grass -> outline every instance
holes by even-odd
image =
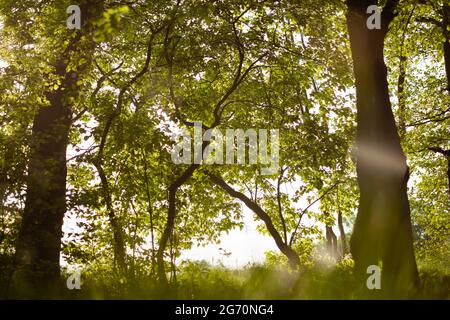
[[[281,266],[251,265],[238,269],[232,269],[221,266],[214,266],[202,261],[194,261],[186,262],[181,266],[177,276],[177,282],[172,284],[163,291],[160,284],[150,277],[144,276],[130,280],[122,278],[120,281],[105,270],[87,271],[83,277],[82,289],[69,291],[67,299],[213,299],[348,299],[383,298],[382,291],[368,293],[356,284],[354,280],[351,259],[340,262],[335,266],[317,264],[311,267],[295,272]],[[423,299],[449,299],[450,277],[437,270],[431,270],[421,269],[422,291],[414,298]]]

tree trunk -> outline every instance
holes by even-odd
[[[444,37],[443,47],[444,55],[444,59],[445,69],[447,80],[447,91],[450,95],[450,38],[450,30],[448,29],[450,25],[450,4],[446,3],[444,3],[442,10],[443,17],[442,22],[442,26],[441,26]]]
[[[48,97],[53,101],[51,107],[40,109],[34,120],[32,135],[33,141],[30,150],[25,208],[16,247],[16,258],[15,280],[20,280],[24,294],[54,292],[59,281],[59,255],[61,242],[63,217],[66,210],[65,196],[66,186],[66,150],[70,125],[70,110],[62,102],[62,97],[57,97],[58,93],[48,93]]]
[[[450,4],[444,3],[442,10],[443,16],[442,23],[442,27],[444,38],[443,48],[444,54],[444,60],[445,68],[447,83],[447,91],[450,96],[450,29],[449,31],[450,25]],[[450,199],[450,150],[447,150],[443,153],[445,157],[446,155],[447,165],[448,192],[448,194]]]
[[[326,230],[327,248],[328,252],[334,260],[338,258],[337,242],[337,238],[331,226],[326,225]]]
[[[156,255],[158,274],[158,278],[163,285],[167,285],[168,283],[167,277],[165,269],[164,255],[170,236],[173,231],[175,225],[176,209],[176,194],[179,188],[191,177],[194,172],[199,166],[199,164],[192,164],[183,172],[184,173],[171,184],[168,189],[168,212],[167,221],[162,235],[160,239],[159,244],[158,250]],[[203,144],[202,151],[205,147],[205,144]]]
[[[389,0],[383,10],[381,17],[382,24],[381,29],[369,30],[366,25],[367,17],[366,10],[369,5],[377,4],[377,1],[368,1],[348,0],[347,24],[350,40],[356,84],[357,104],[357,172],[360,195],[358,214],[355,223],[350,245],[355,264],[355,271],[364,288],[367,276],[366,271],[369,265],[377,265],[382,261],[382,289],[387,297],[405,297],[418,285],[418,273],[414,253],[409,203],[407,193],[407,184],[409,172],[401,146],[389,98],[386,66],[384,62],[384,40],[390,23],[395,16],[396,0]]]
[[[168,190],[168,213],[165,227],[160,239],[158,250],[156,255],[158,274],[158,279],[163,286],[167,286],[168,282],[166,272],[164,258],[164,254],[169,240],[175,226],[176,208],[176,194],[178,190],[189,179],[200,166],[195,160],[182,174],[169,185]],[[201,149],[197,155],[195,155],[196,159],[202,159],[203,152],[210,143],[210,141],[203,141]],[[217,117],[211,127],[211,128],[215,128],[221,120]]]
[[[347,253],[348,252],[346,236],[344,227],[343,223],[343,219],[341,211],[339,211],[338,214],[338,226],[340,235],[341,247],[341,257],[344,257]]]
[[[76,83],[80,75],[87,67],[87,63],[83,64],[75,71],[68,71],[67,67],[73,55],[90,51],[79,47],[84,32],[91,29],[84,22],[91,13],[91,2],[80,6],[82,15],[82,26],[81,31],[74,31],[76,34],[55,65],[55,74],[63,80],[57,90],[44,92],[50,105],[39,109],[34,118],[28,163],[27,188],[25,206],[16,246],[15,261],[15,268],[11,278],[8,293],[9,297],[28,298],[50,298],[59,297],[60,291],[60,253],[63,219],[66,209],[66,151],[72,119],[72,111],[67,101],[69,97],[75,98],[78,88]]]
[[[102,166],[97,160],[94,164],[97,169],[101,182],[104,203],[106,207],[107,211],[108,218],[113,232],[113,237],[114,261],[117,268],[119,274],[125,274],[127,270],[126,259],[126,252],[123,233],[122,227],[113,207],[109,185],[106,175]]]
[[[405,136],[406,132],[406,124],[405,120],[406,114],[406,102],[404,89],[405,85],[406,75],[406,67],[407,59],[402,52],[399,61],[399,69],[398,84],[397,82],[398,88],[397,87],[398,93],[399,116],[399,134],[401,139],[403,140]]]
[[[444,59],[445,67],[447,82],[447,91],[450,96],[450,29],[449,31],[450,23],[450,3],[444,3],[443,8],[443,21],[444,45]],[[448,193],[450,199],[450,150],[447,150],[447,167]]]

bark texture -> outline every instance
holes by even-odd
[[[395,11],[398,1],[394,0],[387,1],[381,14],[381,29],[369,30],[365,24],[369,16],[366,12],[368,5],[377,5],[379,1],[369,0],[348,0],[347,24],[350,40],[356,84],[357,102],[357,173],[360,192],[360,201],[350,245],[355,264],[356,273],[365,288],[367,266],[382,263],[382,289],[385,295],[391,297],[407,297],[418,284],[418,273],[414,253],[409,203],[407,193],[407,184],[409,173],[405,156],[402,150],[389,98],[386,66],[384,62],[384,41],[390,23],[395,16]]]

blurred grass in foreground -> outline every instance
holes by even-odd
[[[94,273],[82,273],[82,290],[73,290],[68,292],[67,299],[214,299],[344,299],[383,299],[383,290],[372,290],[369,294],[355,283],[352,272],[353,265],[351,259],[345,259],[334,266],[316,265],[295,273],[283,267],[277,267],[253,264],[239,269],[230,269],[223,266],[213,266],[203,261],[189,261],[184,263],[177,275],[177,282],[172,284],[166,290],[162,290],[158,282],[147,276],[133,279],[117,279],[106,270],[98,270]],[[437,270],[421,269],[422,291],[414,298],[421,299],[449,299],[450,276]]]

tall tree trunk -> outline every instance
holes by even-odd
[[[450,4],[444,2],[442,9],[442,22],[440,26],[442,30],[444,38],[443,46],[444,56],[444,61],[447,83],[446,90],[450,96],[450,29],[449,31],[450,25]],[[444,150],[440,148],[435,148],[433,146],[430,150],[440,153],[446,157],[447,163],[447,171],[448,191],[449,199],[450,197],[450,150]]]
[[[60,253],[63,219],[66,209],[66,151],[72,119],[72,111],[68,102],[69,97],[75,98],[78,91],[77,82],[80,74],[88,67],[87,63],[83,64],[75,71],[69,71],[67,67],[73,56],[84,52],[86,61],[91,60],[86,54],[90,52],[87,48],[92,49],[92,44],[85,44],[85,48],[81,48],[82,34],[91,29],[84,20],[88,21],[87,17],[92,14],[93,1],[80,5],[81,10],[82,26],[71,41],[56,63],[55,68],[55,75],[62,79],[61,84],[57,90],[44,92],[46,97],[50,104],[48,107],[40,108],[34,118],[28,164],[27,186],[25,206],[16,246],[14,273],[11,278],[8,293],[9,297],[42,298],[59,297],[60,288]]]
[[[66,150],[70,125],[70,109],[62,103],[62,97],[58,97],[61,93],[46,93],[51,102],[51,106],[47,108],[41,108],[34,119],[27,180],[27,192],[24,213],[16,247],[16,264],[13,281],[18,280],[18,287],[12,288],[26,294],[33,295],[39,293],[54,292],[59,281],[59,257],[62,233],[62,226],[64,214],[66,210],[65,196],[66,186]]]
[[[447,91],[450,96],[450,29],[450,5],[447,1],[443,6],[443,22],[444,44],[444,59],[445,67],[447,82]],[[447,167],[448,189],[449,199],[450,197],[450,150],[447,150],[447,157],[446,155],[447,163]]]
[[[414,253],[409,203],[407,193],[407,184],[409,172],[401,146],[389,98],[386,66],[384,62],[384,40],[390,23],[395,16],[395,9],[399,0],[388,0],[381,14],[381,29],[368,30],[365,22],[369,16],[366,12],[368,6],[379,4],[374,0],[348,0],[347,24],[350,40],[356,83],[357,105],[357,173],[360,192],[360,203],[351,241],[351,250],[355,263],[355,270],[363,287],[367,276],[366,272],[368,265],[377,265],[382,261],[382,289],[387,297],[406,297],[418,284],[418,273]]]

